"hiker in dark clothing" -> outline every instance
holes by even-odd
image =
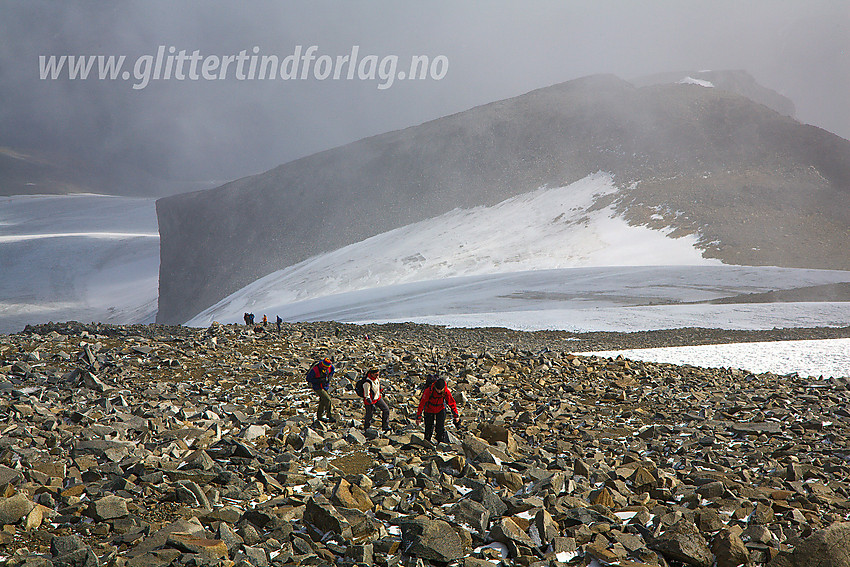
[[[367,371],[365,380],[363,383],[363,394],[365,409],[364,430],[369,429],[376,406],[382,413],[382,424],[381,428],[385,432],[389,431],[389,418],[390,408],[383,394],[383,389],[380,385],[380,371],[376,368],[371,368]]]
[[[436,436],[437,442],[448,442],[448,437],[445,430],[446,404],[453,412],[455,428],[459,426],[459,415],[455,401],[444,379],[438,378],[425,388],[422,394],[416,414],[416,423],[419,424],[423,413],[425,414],[425,440],[430,441],[436,424]]]
[[[317,421],[323,421],[329,423],[335,422],[337,420],[331,415],[332,401],[328,391],[330,380],[335,370],[332,362],[329,358],[325,358],[312,366],[305,376],[307,382],[319,398],[317,410]]]
[[[281,332],[281,328],[282,320],[280,316],[277,316],[276,318],[276,322],[277,332],[279,333]]]
[[[243,320],[244,320],[246,326],[250,325],[250,321],[249,314],[248,312],[245,312],[243,316]]]

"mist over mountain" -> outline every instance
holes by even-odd
[[[93,185],[67,165],[45,156],[36,156],[31,153],[0,146],[0,195],[7,195],[69,193],[87,191],[93,191]]]
[[[627,79],[672,70],[745,69],[761,83],[794,100],[797,118],[850,139],[850,118],[846,102],[850,88],[850,12],[842,1],[706,0],[691,2],[573,2],[492,0],[488,3],[445,1],[435,3],[316,1],[252,2],[248,6],[220,0],[97,2],[56,2],[52,0],[4,0],[0,24],[0,145],[22,153],[60,153],[87,171],[107,174],[110,180],[96,189],[113,195],[161,196],[211,187],[368,136],[396,130],[543,87],[595,73],[611,73]],[[231,70],[226,78],[153,81],[138,90],[134,66],[163,48],[223,57],[259,49],[259,55],[289,56],[297,47],[319,46],[319,53],[341,57],[359,45],[361,54],[398,55],[400,72],[409,56],[447,56],[450,72],[440,81],[396,80],[392,87],[381,91],[372,80],[239,80]],[[96,63],[88,80],[71,79],[66,71],[54,80],[42,78],[40,57],[126,57],[124,68],[131,76],[101,80]]]
[[[161,178],[129,161],[123,161],[117,164],[103,160],[99,163],[70,151],[66,152],[18,147],[0,147],[0,196],[25,195],[58,195],[82,193],[113,194],[141,197],[155,197],[182,190],[186,191],[209,187],[211,185],[195,182],[182,182],[172,179]]]
[[[794,102],[787,97],[758,83],[749,73],[743,70],[701,70],[661,73],[632,79],[629,81],[639,87],[662,84],[699,84],[738,94],[764,105],[786,116],[795,117],[796,110]]]
[[[633,224],[677,230],[672,235],[694,234],[705,256],[734,264],[843,269],[850,267],[850,142],[821,129],[806,125],[739,94],[696,84],[658,84],[640,87],[611,75],[596,75],[559,84],[401,130],[379,135],[290,162],[263,174],[244,178],[214,189],[163,198],[156,203],[161,237],[159,322],[181,322],[257,278],[310,257],[453,209],[493,204],[543,186],[563,186],[598,170],[611,173],[620,191],[599,205],[615,203],[618,214]]]

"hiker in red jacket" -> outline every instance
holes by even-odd
[[[425,440],[430,442],[436,423],[436,434],[437,442],[448,442],[448,437],[445,430],[446,404],[453,412],[455,428],[459,426],[459,415],[455,401],[444,379],[439,377],[424,389],[417,409],[416,420],[417,426],[420,422],[424,411],[425,417]]]

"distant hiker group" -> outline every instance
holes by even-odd
[[[424,436],[426,441],[430,442],[436,432],[436,442],[448,442],[448,435],[445,428],[447,409],[451,411],[455,427],[459,429],[460,423],[457,405],[444,377],[430,376],[426,382],[419,401],[416,416],[416,424],[419,425],[424,415],[425,429]],[[390,407],[381,384],[381,369],[371,365],[354,384],[354,391],[364,402],[364,414],[363,427],[364,431],[369,431],[377,410],[381,413],[381,431],[392,432],[389,422]],[[332,400],[329,393],[330,380],[335,370],[333,362],[330,358],[324,358],[311,366],[305,377],[308,384],[318,398],[316,421],[331,423],[336,421],[332,414]]]
[[[245,325],[253,327],[255,324],[255,316],[253,313],[245,312],[243,318]],[[277,315],[276,320],[276,329],[279,334],[281,330],[281,325],[283,321],[281,317]],[[268,317],[264,313],[262,320],[262,327],[265,328],[268,323]]]

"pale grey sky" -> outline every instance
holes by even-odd
[[[177,4],[169,1],[55,2],[48,0],[0,0],[0,146],[44,149],[81,157],[103,167],[137,169],[165,179],[180,181],[222,181],[261,172],[288,161],[365,137],[417,124],[476,106],[589,74],[612,73],[626,79],[667,71],[709,69],[746,69],[761,83],[794,100],[798,119],[850,139],[850,3],[845,0],[567,1],[442,1],[423,3],[388,1],[246,1],[194,0]],[[318,45],[317,55],[343,56],[359,45],[360,57],[398,55],[400,72],[414,55],[444,56],[449,66],[442,79],[397,80],[388,88],[378,89],[379,80],[319,80],[311,73],[306,80],[237,80],[234,73],[224,80],[151,80],[144,89],[132,89],[137,80],[40,80],[39,55],[126,55],[125,70],[131,70],[140,56],[155,56],[160,45],[207,55],[236,55],[242,50],[284,58],[300,46]]]

